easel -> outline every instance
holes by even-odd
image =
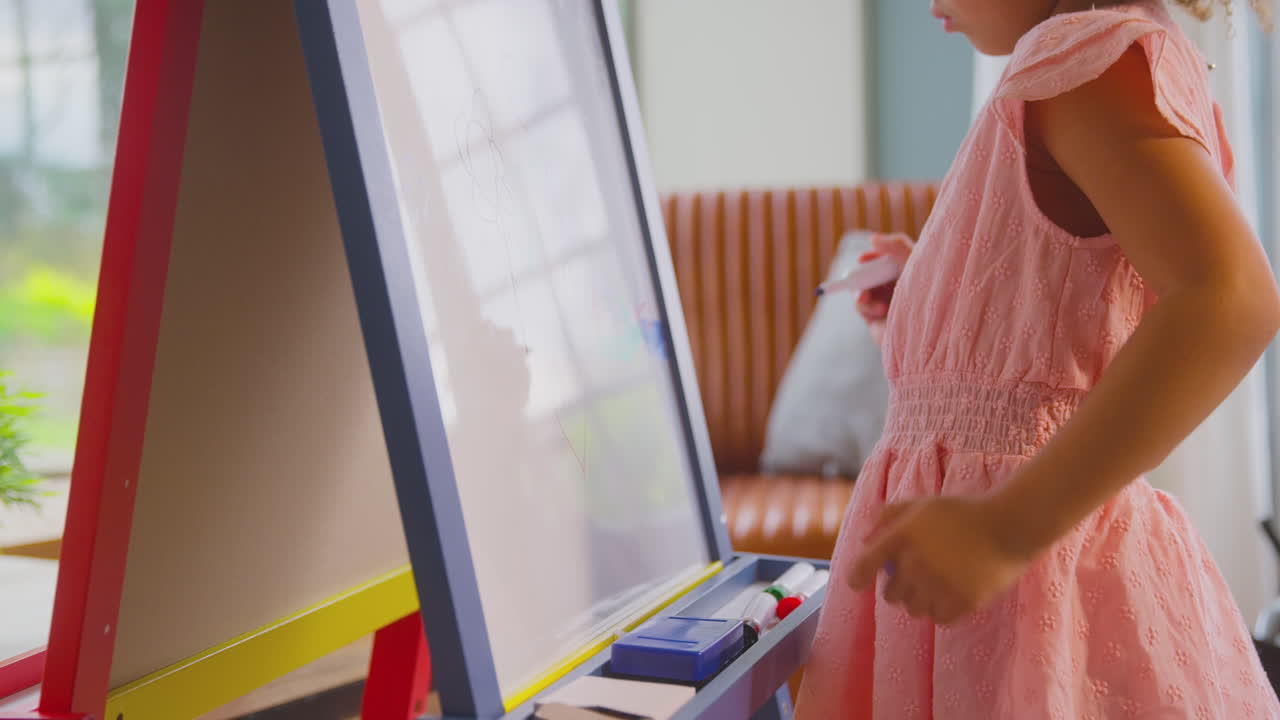
[[[292,2],[138,0],[67,524],[49,648],[0,664],[0,686],[13,689],[41,683],[39,708],[4,719],[194,717],[369,633],[376,633],[363,717],[401,720],[421,713],[431,673],[403,542],[303,62]],[[364,474],[344,479],[317,466],[334,458],[325,445],[364,462]],[[326,404],[340,423],[325,429],[306,416]],[[315,364],[297,351],[330,350]],[[297,377],[300,367],[317,373],[307,381]],[[296,514],[321,513],[320,524]]]
[[[432,65],[412,55],[408,32],[428,15],[447,14],[449,9],[413,12],[401,36],[372,0],[330,0],[311,13],[300,13],[301,27],[350,261],[400,500],[433,653],[444,712],[449,718],[528,719],[540,693],[586,674],[607,674],[612,633],[605,633],[563,658],[546,657],[544,672],[523,685],[502,687],[494,636],[485,627],[483,583],[477,578],[474,543],[461,522],[464,508],[448,449],[438,388],[422,380],[433,376],[431,343],[424,334],[423,306],[442,305],[414,274],[415,254],[452,255],[447,238],[464,241],[446,222],[427,235],[402,218],[435,205],[399,196],[418,173],[430,177],[453,149],[429,141],[423,167],[404,160],[418,152],[421,141],[397,139],[388,129],[410,103],[399,79],[407,70],[430,76]],[[620,169],[592,154],[597,182],[622,184],[640,218],[649,281],[655,284],[677,391],[697,506],[694,522],[704,535],[712,565],[646,606],[618,630],[630,631],[658,612],[711,615],[753,584],[778,577],[795,559],[735,555],[729,546],[709,442],[658,202],[643,159],[647,156],[616,6],[608,0],[557,5],[553,23],[562,37],[580,31],[584,7],[593,40],[576,35],[577,50],[565,53],[571,61],[608,69],[610,87],[595,90],[608,107],[577,108],[594,119],[610,116],[620,124],[626,160]],[[675,717],[775,720],[791,716],[786,681],[805,660],[823,597],[820,592],[705,685]],[[465,315],[471,299],[454,287],[449,308]],[[425,282],[426,286],[457,285],[450,277]],[[591,149],[595,153],[611,153],[607,140]],[[625,216],[626,207],[614,205],[606,215]],[[632,228],[610,226],[606,232],[628,233]],[[431,123],[415,117],[408,125],[421,127]],[[404,57],[394,57],[396,46],[404,48]],[[411,115],[430,107],[420,103]],[[433,103],[449,103],[433,94]]]
[[[61,572],[49,649],[0,666],[0,688],[42,683],[38,707],[0,720],[173,720],[198,716],[369,633],[377,633],[364,704],[364,720],[401,720],[421,714],[431,673],[422,627],[427,622],[444,712],[466,718],[528,718],[539,693],[582,674],[605,672],[613,634],[602,635],[568,657],[547,657],[545,672],[513,693],[500,690],[434,385],[394,194],[360,24],[359,0],[138,0]],[[609,0],[581,1],[599,34],[629,155],[626,177],[633,185],[681,402],[682,437],[691,446],[697,528],[712,562],[627,617],[626,630],[661,611],[711,614],[753,583],[779,575],[791,559],[734,555],[729,546],[660,211],[644,166],[635,100],[615,9]],[[780,720],[790,714],[785,682],[802,663],[817,623],[817,595],[700,690],[678,717]]]

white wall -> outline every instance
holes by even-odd
[[[997,85],[1008,63],[1008,56],[991,56],[975,53],[972,110],[971,116],[976,119],[977,115],[986,104]]]
[[[644,0],[630,4],[634,13],[634,65],[656,179],[661,190],[850,183],[865,179],[867,166],[866,69],[862,2],[855,0],[806,0],[797,3],[774,0]]]

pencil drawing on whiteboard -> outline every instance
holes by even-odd
[[[531,336],[525,320],[520,288],[505,218],[513,201],[514,193],[508,181],[508,167],[494,127],[494,118],[488,98],[479,87],[471,93],[469,105],[456,117],[454,139],[458,159],[470,180],[475,213],[479,218],[492,225],[502,249],[506,265],[506,276],[514,308],[516,341],[527,355],[532,354]],[[582,475],[582,482],[586,483],[589,466],[590,426],[583,424],[578,429],[578,443],[571,438],[560,408],[551,407],[549,413],[556,423],[559,435]],[[538,245],[543,246],[540,229],[535,225],[531,228]]]
[[[478,88],[471,93],[470,105],[459,113],[454,124],[457,157],[471,178],[476,210],[481,217],[496,224],[500,222],[504,196],[511,197],[512,191],[507,182],[507,174],[503,155],[494,131],[493,117],[487,99],[482,91]]]

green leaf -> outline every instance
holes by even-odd
[[[38,498],[45,497],[49,494],[41,488],[42,478],[28,470],[22,461],[22,453],[28,442],[28,435],[24,425],[37,409],[32,402],[39,396],[32,393],[11,390],[3,380],[11,375],[7,372],[0,372],[0,505],[39,508]]]

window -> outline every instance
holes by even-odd
[[[32,469],[59,472],[69,471],[76,433],[120,102],[134,0],[0,0],[0,370],[12,371],[12,384],[41,395],[40,410],[30,424]]]

